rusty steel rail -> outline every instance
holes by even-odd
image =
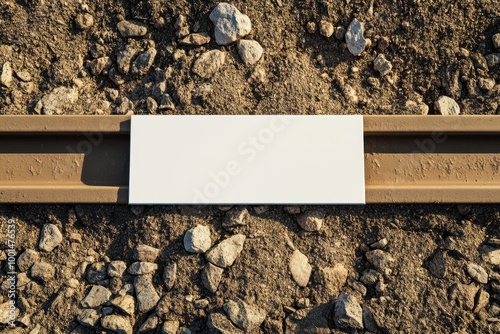
[[[366,203],[500,203],[500,116],[364,116]],[[0,116],[0,203],[128,203],[130,127],[130,116]]]

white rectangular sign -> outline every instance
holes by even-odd
[[[311,116],[260,115],[256,116],[195,115],[149,116],[133,115],[131,122],[131,149],[129,203],[134,204],[337,204],[365,204],[364,173],[363,124],[362,116],[323,115]]]

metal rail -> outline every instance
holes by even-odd
[[[500,116],[364,116],[366,203],[500,203]],[[130,132],[130,118],[126,116],[0,116],[0,203],[128,203],[128,176]]]

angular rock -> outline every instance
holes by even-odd
[[[477,293],[475,297],[475,300],[474,313],[477,313],[486,307],[489,303],[490,294],[483,289],[480,289]]]
[[[175,110],[175,106],[174,102],[172,98],[169,94],[163,94],[160,101],[160,106],[159,104],[158,109],[162,111],[169,110]]]
[[[369,331],[370,332],[377,333],[379,329],[377,324],[369,308],[365,305],[363,305],[362,308],[362,314],[363,322],[365,329]]]
[[[453,99],[447,96],[441,96],[436,100],[434,105],[437,111],[442,115],[456,115],[460,114],[460,108],[457,102]]]
[[[112,294],[111,293],[108,289],[102,286],[97,285],[93,285],[91,289],[87,295],[81,302],[81,307],[86,308],[94,308],[99,306],[109,301],[110,298]]]
[[[146,245],[140,244],[135,247],[133,251],[133,259],[137,261],[148,262],[155,262],[157,259],[160,253],[160,249],[156,248]]]
[[[251,40],[239,40],[237,44],[238,50],[239,55],[241,59],[245,64],[250,65],[256,64],[261,58],[263,53],[263,49],[261,45],[257,41]]]
[[[40,281],[46,282],[52,279],[55,275],[55,269],[51,264],[44,262],[35,262],[31,268],[30,273],[30,274],[32,278],[42,280]]]
[[[135,262],[129,266],[128,270],[127,270],[129,274],[134,275],[142,275],[154,273],[158,268],[158,265],[154,263],[146,262]]]
[[[319,31],[321,35],[328,38],[332,36],[334,32],[334,28],[332,24],[332,23],[329,22],[324,20],[321,20],[319,24]]]
[[[138,51],[137,49],[130,45],[127,45],[124,50],[118,52],[117,55],[117,60],[118,70],[123,74],[128,74],[128,73],[130,69],[132,59],[137,55]]]
[[[370,251],[366,253],[366,255],[367,261],[371,264],[378,270],[384,269],[389,267],[394,261],[392,255],[388,253],[378,249],[376,250]]]
[[[177,334],[180,325],[179,321],[171,320],[169,321],[165,321],[162,327],[162,334]]]
[[[11,86],[12,82],[12,72],[13,74],[11,63],[9,62],[5,62],[2,67],[2,72],[0,76],[0,85],[1,85],[8,88]]]
[[[87,273],[86,278],[87,276],[87,281],[92,284],[96,284],[101,281],[107,278],[107,268],[105,262],[96,262],[91,265],[88,270]]]
[[[231,266],[241,253],[246,238],[245,235],[237,234],[226,239],[222,241],[211,249],[205,254],[206,259],[211,263],[219,267],[224,268]]]
[[[78,92],[76,88],[72,88],[61,86],[54,89],[48,94],[43,97],[38,102],[35,107],[35,111],[39,114],[49,115],[56,114],[60,114],[73,105],[78,99]]]
[[[223,227],[227,229],[234,228],[232,227],[242,226],[247,224],[247,218],[249,217],[249,213],[247,209],[245,208],[240,207],[236,207],[227,212],[224,220],[222,224]]]
[[[33,264],[39,259],[39,253],[34,250],[28,249],[27,249],[18,257],[17,261],[18,269],[22,272],[28,271]]]
[[[196,74],[203,78],[208,78],[212,76],[217,72],[218,72],[224,63],[226,57],[226,53],[218,50],[212,50],[204,53],[194,62],[192,70]]]
[[[134,283],[135,290],[137,299],[138,308],[138,312],[141,313],[147,312],[153,309],[156,305],[160,299],[160,297],[156,291],[152,283],[152,277],[149,275],[143,275],[135,278]]]
[[[370,248],[375,249],[384,249],[387,245],[388,244],[388,240],[385,238],[383,238],[375,242],[370,245]]]
[[[44,251],[51,252],[55,248],[62,242],[63,238],[62,234],[57,226],[52,224],[45,224],[42,229],[39,242],[39,248]]]
[[[222,278],[223,273],[223,269],[211,264],[212,263],[207,263],[202,272],[201,275],[203,285],[211,292],[214,293],[216,292]]]
[[[323,212],[319,210],[311,210],[313,211],[308,211],[298,217],[297,220],[298,225],[303,229],[307,231],[319,231],[321,228],[323,224],[324,220],[324,216],[325,216]]]
[[[112,299],[110,303],[126,314],[132,316],[135,312],[135,300],[133,296],[126,294],[125,295],[119,296],[113,299]]]
[[[139,54],[135,60],[132,65],[131,72],[132,74],[136,74],[143,75],[148,72],[153,63],[157,53],[157,51],[155,48],[151,47],[143,53]]]
[[[493,265],[500,265],[500,248],[498,248],[487,246],[482,246],[480,250],[481,255],[483,259],[483,260]]]
[[[203,309],[207,307],[210,303],[208,299],[204,298],[205,299],[199,299],[193,302],[195,309]]]
[[[428,267],[429,270],[432,275],[437,278],[445,278],[447,273],[446,264],[446,259],[445,252],[441,250],[438,250],[429,258]]]
[[[243,334],[244,332],[233,325],[231,321],[222,313],[215,312],[210,314],[208,318],[207,325],[211,333],[232,334]]]
[[[251,22],[248,16],[241,13],[237,8],[230,4],[222,2],[220,3],[214,8],[209,17],[215,27],[215,35],[216,43],[220,45],[227,45],[249,34],[251,27]]]
[[[126,97],[122,97],[120,101],[119,106],[114,109],[114,113],[117,114],[126,115],[130,115],[134,113],[134,103],[127,98]]]
[[[326,267],[319,270],[319,275],[320,283],[326,287],[329,292],[329,295],[335,296],[339,294],[341,289],[346,282],[348,275],[348,271],[343,264],[338,263],[333,267]]]
[[[466,310],[472,311],[474,307],[475,303],[475,298],[478,288],[473,285],[468,285],[457,283],[450,287],[448,293],[450,301],[454,302],[460,307]]]
[[[210,234],[210,227],[202,225],[198,225],[186,232],[183,240],[186,251],[193,253],[204,253],[209,250],[212,244]]]
[[[199,46],[210,43],[210,37],[208,34],[204,33],[192,33],[194,34],[190,34],[179,41],[179,44],[183,45],[192,46]]]
[[[295,250],[290,258],[289,267],[293,278],[300,287],[306,287],[309,281],[312,269],[312,266],[308,263],[308,259],[306,255],[302,254],[299,250]]]
[[[126,38],[131,37],[141,37],[145,35],[146,35],[148,30],[146,25],[142,23],[134,21],[122,21],[117,24],[117,28],[120,33],[122,37]]]
[[[107,274],[111,277],[121,278],[127,268],[126,263],[123,261],[113,261],[109,263],[107,270]]]
[[[16,71],[16,77],[20,80],[24,82],[30,82],[32,81],[32,77],[30,73],[27,71]]]
[[[128,317],[116,315],[109,315],[101,318],[101,326],[118,334],[133,334],[133,328]]]
[[[366,44],[366,40],[363,36],[364,29],[363,28],[363,24],[355,18],[350,24],[345,34],[345,37],[348,49],[352,55],[358,56],[365,50]]]
[[[381,76],[384,76],[388,74],[392,71],[392,66],[391,62],[387,60],[383,54],[380,54],[375,58],[374,63],[374,69],[379,72]]]
[[[159,318],[155,312],[148,317],[140,327],[138,331],[139,333],[152,332],[157,328],[159,322]]]
[[[360,279],[361,282],[366,285],[369,286],[376,284],[379,279],[380,275],[380,273],[375,270],[371,269],[368,269],[363,271],[361,276]]]
[[[266,317],[266,312],[254,305],[250,305],[238,298],[233,299],[224,304],[224,310],[228,316],[231,321],[238,327],[246,331],[251,331],[255,329],[260,326]]]
[[[96,310],[92,309],[83,309],[77,317],[77,321],[82,325],[86,327],[91,327],[89,328],[95,327],[100,317]]]
[[[11,308],[14,307],[13,314],[14,312],[14,318],[17,320],[20,312],[19,308],[18,308],[11,304],[11,301],[8,301],[1,304],[0,305],[0,324],[8,324],[11,319],[10,316]]]
[[[335,325],[341,328],[353,328],[360,329],[364,328],[363,323],[362,309],[355,297],[352,297],[342,292],[338,298],[335,303],[334,318]]]
[[[486,270],[480,266],[474,263],[468,263],[466,267],[466,270],[470,277],[473,279],[477,282],[482,284],[486,284],[488,281],[488,274]]]
[[[163,280],[167,289],[167,291],[172,289],[175,283],[177,272],[177,266],[176,262],[166,266],[163,273]]]

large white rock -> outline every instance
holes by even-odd
[[[184,238],[184,246],[187,251],[193,253],[205,253],[211,246],[210,227],[202,225],[197,225],[196,227],[192,228],[185,233]]]
[[[346,32],[345,37],[348,49],[353,55],[358,56],[365,50],[366,44],[366,40],[363,36],[363,24],[355,18],[350,24]]]
[[[237,8],[230,4],[222,2],[220,3],[214,8],[209,17],[215,27],[215,35],[216,43],[220,45],[228,45],[249,34],[251,27],[251,22],[248,16],[241,13]]]
[[[226,268],[232,265],[241,252],[246,238],[245,235],[238,234],[224,240],[210,250],[206,254],[206,259],[211,263],[217,266],[222,268]]]
[[[438,112],[442,115],[456,115],[460,114],[460,108],[457,102],[453,99],[447,96],[440,96],[435,103],[435,107]]]
[[[253,65],[259,61],[263,53],[263,49],[261,45],[257,41],[251,40],[239,40],[238,43],[238,50],[240,57],[245,64]]]

